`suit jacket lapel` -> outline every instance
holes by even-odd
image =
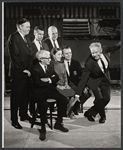
[[[28,36],[27,39],[27,41],[29,45],[29,48],[27,45],[24,41],[24,40],[18,31],[17,32],[18,36],[19,35],[20,42],[22,42],[25,46],[27,50],[27,53],[28,51],[31,55],[31,47]]]

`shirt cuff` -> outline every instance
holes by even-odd
[[[52,83],[51,79],[49,78],[48,77],[49,83]]]
[[[80,96],[79,95],[75,95],[75,97],[79,98]]]

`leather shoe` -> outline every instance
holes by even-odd
[[[76,119],[76,118],[73,112],[72,112],[68,115],[70,119]]]
[[[84,114],[85,118],[86,116],[88,120],[94,122],[95,121],[93,117],[90,115],[88,111],[87,110]]]
[[[46,139],[46,131],[41,130],[39,137],[40,140],[43,141]]]
[[[104,117],[105,118],[101,118],[99,119],[99,123],[105,123],[106,118]]]
[[[64,124],[60,124],[56,123],[55,122],[54,129],[57,129],[63,132],[68,132],[69,130],[62,125]]]
[[[74,114],[77,115],[78,115],[78,111],[74,111]]]
[[[13,121],[11,125],[17,129],[22,129],[22,126],[18,123],[19,122],[15,123]]]
[[[32,118],[27,114],[26,117],[20,117],[20,120],[23,121],[27,120],[31,123],[32,122]]]

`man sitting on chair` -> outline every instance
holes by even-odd
[[[38,51],[36,54],[36,58],[40,61],[34,66],[33,66],[31,71],[32,75],[33,84],[34,88],[33,95],[38,105],[40,115],[41,123],[41,130],[39,138],[41,140],[45,140],[46,136],[46,129],[45,125],[47,118],[47,106],[48,108],[47,99],[50,98],[55,99],[57,103],[57,107],[58,115],[54,128],[62,131],[63,132],[68,132],[68,129],[64,127],[62,123],[63,121],[62,117],[65,116],[66,116],[66,110],[68,102],[67,98],[60,94],[56,89],[56,83],[57,83],[59,79],[57,74],[55,72],[53,67],[50,63],[51,59],[50,56],[50,52],[46,50],[41,50],[43,51]]]

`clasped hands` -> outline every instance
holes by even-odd
[[[50,78],[40,78],[41,81],[46,82],[50,82],[49,79]]]
[[[29,76],[30,78],[31,74],[29,70],[25,70],[22,72],[27,73],[28,77]]]
[[[67,85],[61,86],[63,85],[57,85],[57,89],[58,88],[62,90],[67,89],[71,89],[71,87],[70,86],[66,84]]]

